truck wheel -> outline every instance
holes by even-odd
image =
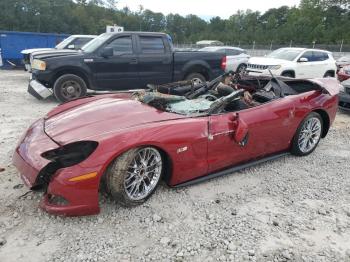
[[[189,74],[186,78],[186,80],[193,80],[195,84],[200,84],[206,82],[206,80],[204,76],[202,74],[198,73],[193,73]]]
[[[72,74],[65,74],[58,78],[55,82],[53,87],[53,91],[54,95],[58,101],[62,102],[66,102],[77,98],[85,96],[87,91],[87,87],[86,84],[82,78],[76,75]]]

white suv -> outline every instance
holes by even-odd
[[[247,68],[249,75],[259,75],[263,74],[270,75],[269,69],[272,74],[296,78],[311,78],[334,77],[337,70],[336,63],[331,52],[323,50],[298,48],[282,48],[276,50],[264,57],[252,57],[249,61]]]

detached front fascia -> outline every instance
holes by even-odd
[[[98,203],[98,197],[99,181],[103,166],[91,160],[86,160],[83,167],[79,164],[69,167],[62,168],[56,171],[52,174],[46,173],[42,175],[48,180],[47,184],[39,184],[39,177],[51,161],[41,157],[43,153],[61,146],[56,143],[48,136],[44,133],[44,120],[40,119],[31,126],[25,134],[16,148],[13,158],[13,163],[20,173],[25,185],[32,189],[36,189],[41,188],[45,190],[44,196],[40,204],[41,208],[50,213],[60,215],[75,216],[96,214],[100,211]],[[97,174],[93,176],[84,176],[84,175],[93,173]],[[64,199],[63,203],[55,200],[58,199]],[[73,179],[80,175],[83,179]]]

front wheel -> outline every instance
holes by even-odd
[[[316,148],[321,138],[323,129],[323,121],[320,115],[316,112],[312,112],[304,119],[298,128],[296,133],[293,139],[292,146],[292,154],[299,156],[305,156],[313,152]]]
[[[67,74],[60,76],[55,82],[53,88],[54,95],[57,100],[61,102],[65,102],[85,96],[87,91],[87,87],[85,81],[80,77],[76,75],[72,74]]]
[[[116,200],[121,204],[125,206],[134,206],[142,203],[148,199],[153,193],[159,183],[163,170],[163,162],[162,157],[159,151],[153,147],[140,147],[128,151],[119,156],[110,166],[106,174],[106,184],[107,190],[112,196]]]

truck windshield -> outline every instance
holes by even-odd
[[[298,56],[302,51],[303,50],[291,49],[278,49],[267,55],[267,57],[272,58],[280,59],[285,60],[292,61],[298,57]]]
[[[87,53],[91,53],[95,51],[98,48],[109,38],[110,38],[111,34],[105,33],[98,36],[98,37],[89,42],[81,48],[82,51]]]
[[[76,38],[73,36],[69,36],[69,37],[65,39],[57,45],[54,47],[57,49],[64,49],[71,41],[72,43],[73,38],[74,39]]]

